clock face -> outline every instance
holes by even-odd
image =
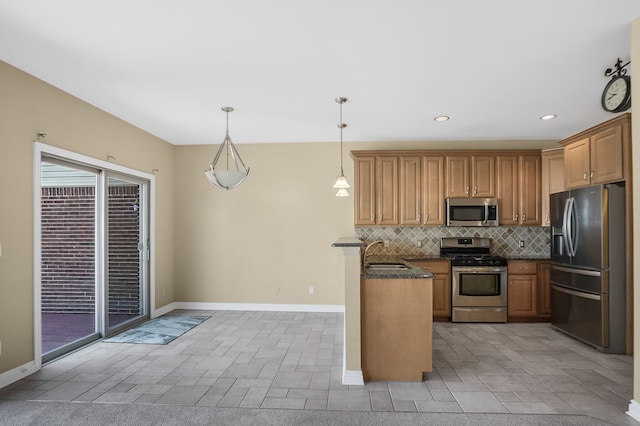
[[[628,77],[618,77],[611,80],[605,88],[602,97],[602,107],[606,110],[612,112],[619,112],[625,109],[630,97],[630,87]]]

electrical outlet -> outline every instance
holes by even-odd
[[[417,242],[417,247],[422,247],[422,242],[423,241],[419,240]]]
[[[312,295],[312,297],[315,293],[315,288],[313,286],[309,286],[309,295]]]
[[[525,247],[525,243],[524,240],[520,240],[519,242],[519,246],[520,248],[524,248]]]
[[[390,244],[390,241],[388,240],[383,240],[383,244],[385,248],[388,248]]]

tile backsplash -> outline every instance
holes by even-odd
[[[389,240],[389,247],[385,247],[381,244],[372,247],[369,252],[374,255],[438,255],[441,237],[479,237],[492,239],[491,254],[511,258],[548,258],[550,254],[550,227],[431,227],[404,227],[377,227],[355,227],[356,237],[367,243],[377,240]],[[524,241],[524,248],[519,246],[520,241]]]

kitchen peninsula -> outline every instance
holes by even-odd
[[[364,243],[358,238],[343,238],[333,243],[332,247],[342,248],[345,259],[345,323],[344,356],[342,383],[346,385],[364,385],[364,380],[421,381],[423,372],[430,372],[432,367],[432,274],[410,263],[393,259],[394,264],[402,263],[407,268],[377,267],[362,268],[360,253]],[[371,259],[369,263],[376,263],[380,259]],[[385,259],[388,266],[390,259]]]
[[[372,262],[363,268],[361,276],[361,291],[362,369],[365,381],[422,381],[424,372],[432,372],[432,327],[433,323],[432,310],[432,274],[407,262],[396,260],[391,262],[387,261],[378,263]]]

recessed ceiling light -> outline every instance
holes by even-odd
[[[558,116],[555,114],[547,114],[540,117],[540,120],[550,120],[555,118]]]
[[[438,116],[433,119],[438,122],[443,122],[449,120],[450,117],[446,116]]]

